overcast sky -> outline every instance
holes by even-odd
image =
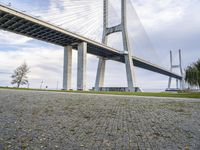
[[[200,58],[200,27],[199,29],[200,21],[200,0],[132,0],[132,3],[137,13],[137,15],[135,13],[131,6],[128,8],[129,32],[130,41],[133,55],[147,60],[169,69],[169,50],[174,51],[174,61],[178,62],[178,49],[182,50],[184,68],[188,65]],[[14,69],[22,63],[26,61],[31,70],[29,74],[30,87],[39,88],[41,80],[51,89],[62,88],[63,47],[58,46],[29,38],[0,30],[0,86],[11,86],[10,83],[11,79],[10,76]],[[11,2],[12,6],[21,10],[25,10],[29,13],[32,13],[27,10],[48,10],[49,15],[51,12],[68,15],[75,8],[71,6],[67,8],[65,6],[69,3],[73,5],[78,1],[60,0],[46,0],[42,1],[36,0],[0,0],[2,2],[7,4]],[[66,28],[74,32],[78,32],[78,28],[83,21],[91,19],[88,18],[97,18],[90,21],[94,22],[90,28],[92,33],[86,32],[86,36],[93,38],[95,40],[100,41],[102,28],[102,5],[99,0],[91,0],[91,3],[87,3],[82,0],[78,2],[81,6],[85,5],[85,7],[79,8],[75,13],[75,17],[80,18],[80,14],[87,8],[90,11],[95,13],[89,13],[90,17],[82,17],[75,26],[65,22]],[[164,89],[167,87],[168,77],[140,69],[136,67],[136,86],[139,86],[143,89]],[[105,86],[127,86],[125,70],[125,65],[117,62],[107,61],[106,69]],[[95,82],[96,72],[98,60],[96,56],[88,55],[87,78],[87,88],[93,87]],[[109,45],[121,50],[120,38],[117,34],[110,39]],[[76,74],[77,54],[74,50],[73,57],[73,88],[76,89]],[[113,14],[120,17],[119,4],[112,0],[110,3],[115,11]],[[81,29],[80,33],[84,34],[84,31],[89,27],[87,26]],[[49,16],[51,17],[54,15],[50,15],[45,18],[40,17],[49,21]],[[140,20],[143,25],[142,28],[140,24]],[[117,21],[117,17],[116,18],[112,23]],[[71,17],[69,15],[66,20]],[[139,19],[136,19],[138,14]]]

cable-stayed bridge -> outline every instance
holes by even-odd
[[[90,39],[64,29],[34,17],[27,14],[1,4],[0,7],[0,29],[23,35],[29,37],[51,43],[65,47],[64,60],[63,83],[63,88],[67,90],[71,88],[71,79],[72,73],[71,69],[72,65],[72,49],[78,50],[78,68],[77,85],[77,89],[82,90],[86,90],[86,53],[92,54],[100,57],[98,69],[97,73],[96,86],[95,84],[96,90],[103,85],[103,81],[105,69],[105,60],[112,60],[127,64],[126,65],[127,79],[128,83],[129,91],[134,91],[134,72],[133,68],[134,66],[165,75],[182,81],[183,77],[164,68],[157,65],[131,55],[130,50],[128,43],[128,39],[126,28],[126,5],[124,2],[127,0],[122,0],[122,23],[116,26],[109,28],[107,26],[108,19],[108,15],[105,10],[108,9],[108,0],[104,0],[104,32],[102,44]],[[108,35],[115,32],[122,32],[123,34],[124,51],[120,51],[110,47],[106,45],[106,40]]]

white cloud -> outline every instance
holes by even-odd
[[[21,35],[15,34],[5,31],[2,31],[1,29],[0,34],[0,44],[4,44],[7,43],[5,44],[15,45],[19,45],[24,44],[32,40],[32,39]]]
[[[140,17],[142,22],[146,28],[154,28],[152,29],[162,28],[165,26],[172,24],[177,24],[175,23],[181,19],[185,19],[183,17],[190,11],[192,7],[196,7],[200,4],[199,1],[195,0],[175,0],[177,1],[171,0],[157,0],[159,1],[153,0],[142,0],[140,1],[136,0],[132,0],[135,7]]]

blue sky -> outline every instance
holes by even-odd
[[[133,5],[144,27],[138,27],[139,20],[133,17],[134,12],[130,10],[128,14],[129,20],[129,36],[133,55],[143,58],[162,66],[169,68],[169,50],[174,51],[175,59],[174,57],[176,63],[178,56],[178,49],[182,49],[183,61],[184,68],[188,65],[197,60],[200,56],[200,30],[199,26],[200,22],[199,12],[200,8],[200,2],[196,0],[132,0]],[[63,49],[62,47],[10,33],[4,31],[0,31],[0,86],[10,86],[10,73],[25,60],[31,69],[29,76],[30,86],[38,89],[41,81],[50,88],[55,89],[58,83],[59,88],[62,88],[62,83]],[[64,22],[63,28],[66,28],[74,32],[78,32],[92,38],[100,41],[101,37],[101,25],[102,11],[100,1],[91,0],[91,3],[86,3],[82,0],[80,5],[86,5],[73,12],[78,15],[72,16],[78,18],[85,9],[90,9],[87,17],[82,17],[75,27],[65,21],[57,19],[61,22]],[[30,14],[37,16],[42,14],[44,10],[48,10],[46,18],[42,17],[40,19],[50,20],[49,16],[57,17],[56,14],[51,15],[51,11],[60,15],[66,16],[66,18],[70,18],[69,13],[73,11],[73,7],[67,7],[66,4],[75,5],[75,1],[65,0],[46,0],[42,1],[36,0],[2,0],[0,1],[7,4],[11,2],[12,6],[21,10],[24,10]],[[136,75],[137,85],[144,89],[164,89],[167,87],[168,77],[140,69],[136,67]],[[105,86],[126,86],[126,82],[125,65],[112,61],[108,61],[106,67],[106,71]],[[94,86],[98,60],[96,56],[88,55],[87,80],[88,81],[87,88]],[[91,28],[92,33],[83,33],[87,28],[87,26],[78,31],[78,27],[80,27],[82,22],[94,17],[96,15],[96,19],[91,20],[97,29]],[[111,36],[109,45],[121,50],[120,36],[118,34]],[[76,74],[77,54],[74,50],[73,57],[73,88],[76,88]],[[119,2],[111,0],[110,3],[115,11],[113,14],[119,16]],[[98,8],[93,5],[99,4]],[[117,22],[117,17],[113,20]],[[148,34],[148,39],[144,34]],[[92,15],[90,12],[95,12]]]

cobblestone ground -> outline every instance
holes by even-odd
[[[54,93],[44,92],[18,91],[0,90],[0,150],[5,149],[32,149],[36,150],[43,149],[51,150],[58,149],[77,150],[82,149],[97,150],[121,150],[154,149],[165,149],[169,150],[178,149],[200,149],[200,100],[157,98],[129,97],[123,96],[88,95],[84,94]]]

